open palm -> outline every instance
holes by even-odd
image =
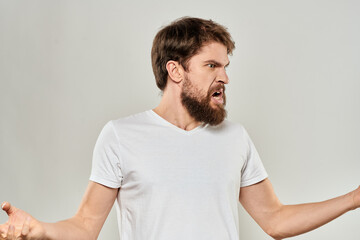
[[[8,214],[8,221],[4,224],[0,224],[0,240],[27,239],[44,239],[44,230],[41,223],[30,215],[24,211],[13,206],[12,207],[10,203],[6,202],[1,205],[1,206],[4,211]]]

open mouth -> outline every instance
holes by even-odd
[[[223,94],[224,94],[223,92],[223,88],[219,89],[213,92],[215,93],[212,94],[212,98],[214,102],[218,104],[222,104],[224,103]]]

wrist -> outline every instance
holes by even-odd
[[[352,192],[348,195],[350,195],[351,201],[351,206],[350,210],[355,210],[357,208],[355,204],[354,196],[354,192]]]
[[[350,193],[350,194],[352,198],[353,203],[351,211],[352,210],[354,210],[360,207],[360,185],[358,188],[351,192]]]
[[[52,230],[51,232],[51,223],[41,222],[40,223],[42,227],[42,232],[41,236],[42,234],[41,240],[53,240],[55,239],[53,235],[52,233],[51,235]]]
[[[345,196],[347,200],[347,210],[350,211],[357,209],[359,206],[358,207],[355,200],[356,192],[354,191],[350,191],[352,192],[347,193]]]

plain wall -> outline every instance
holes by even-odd
[[[80,0],[57,1],[41,0],[32,1],[0,0],[0,201],[8,201],[43,221],[55,221],[71,217],[76,211],[88,183],[93,148],[99,132],[107,121],[152,108],[159,104],[160,96],[151,70],[150,53],[153,38],[160,27],[181,16],[195,16],[214,20],[228,27],[236,43],[236,48],[228,71],[230,82],[227,91],[229,120],[242,123],[248,130],[259,152],[277,194],[283,203],[290,204],[325,200],[354,190],[360,182],[360,126],[360,30],[360,1],[301,0],[297,1],[282,0],[166,1],[108,1]],[[346,214],[333,222],[313,232],[293,238],[300,240],[339,239],[356,240],[360,238],[360,210]],[[241,209],[241,239],[269,239],[250,217]],[[112,211],[98,239],[118,239],[116,216]],[[1,213],[0,222],[6,222],[6,214]]]

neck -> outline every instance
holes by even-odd
[[[189,131],[201,125],[201,122],[197,122],[188,112],[186,108],[182,105],[179,91],[172,91],[172,89],[165,89],[163,96],[160,103],[153,111],[166,120],[172,124],[184,130]]]

